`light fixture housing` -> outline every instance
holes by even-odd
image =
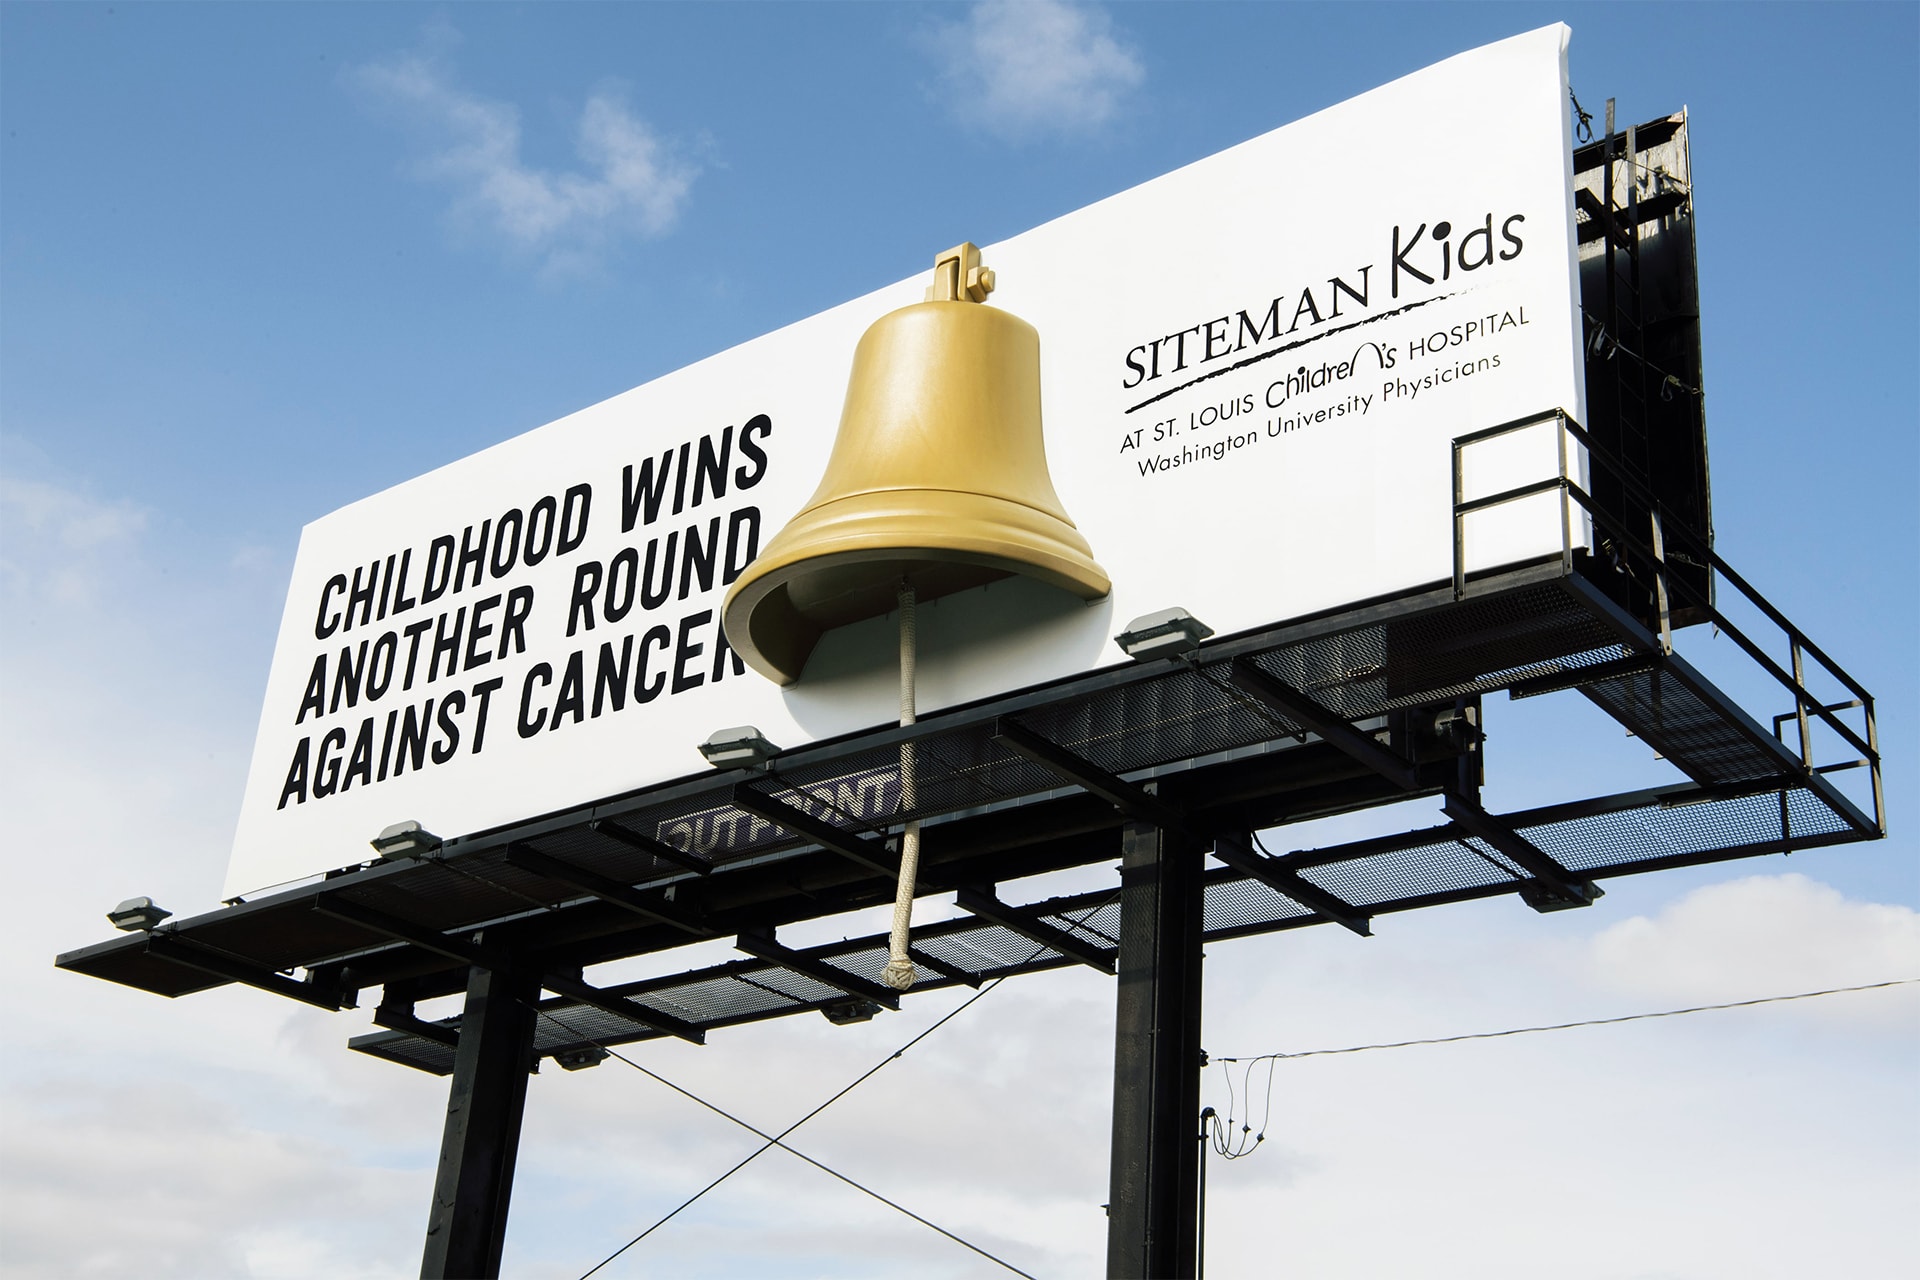
[[[369,844],[384,858],[396,859],[421,856],[439,848],[442,842],[441,838],[426,830],[416,820],[405,820],[385,827]]]
[[[739,767],[744,768],[757,767],[779,754],[780,748],[765,738],[756,726],[746,725],[718,730],[699,746],[699,751],[709,764],[717,768]]]
[[[124,900],[107,913],[107,917],[117,930],[128,932],[150,931],[174,913],[156,905],[151,898],[142,896]]]
[[[576,1071],[598,1066],[610,1057],[610,1051],[599,1046],[585,1046],[577,1048],[559,1051],[552,1055],[555,1063],[565,1070]]]
[[[1215,631],[1183,608],[1177,606],[1135,618],[1114,640],[1131,659],[1144,662],[1164,657],[1172,657],[1195,650],[1203,640],[1213,635]]]
[[[821,1012],[834,1025],[850,1025],[869,1021],[883,1008],[879,1003],[865,998],[856,997],[822,1007]]]

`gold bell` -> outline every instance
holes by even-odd
[[[795,682],[824,631],[891,612],[904,579],[923,602],[1017,573],[1092,599],[1108,594],[1110,580],[1063,509],[1049,476],[1042,433],[1038,334],[1029,323],[983,302],[995,281],[970,242],[939,255],[927,301],[894,311],[871,325],[856,347],[842,418],[822,482],[804,509],[773,538],[729,589],[721,614],[728,642],[752,667],[783,685]]]

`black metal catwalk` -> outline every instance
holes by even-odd
[[[1456,503],[1456,530],[1500,499],[1552,491],[1610,538],[1605,559],[1569,545],[1548,561],[1455,580],[1266,631],[1222,638],[1187,656],[1136,664],[784,753],[763,766],[712,772],[340,871],[317,881],[62,955],[58,965],[172,997],[235,982],[337,1010],[378,986],[377,1032],[353,1038],[353,1049],[454,1078],[424,1274],[493,1275],[498,1267],[527,1072],[538,1059],[669,1036],[700,1042],[724,1027],[801,1012],[898,1003],[878,981],[888,953],[884,934],[802,949],[780,941],[783,926],[892,900],[895,834],[909,817],[923,822],[921,893],[951,893],[966,915],[915,930],[916,993],[1077,964],[1118,976],[1110,1267],[1115,1275],[1187,1275],[1194,1265],[1199,943],[1329,923],[1363,936],[1382,914],[1508,894],[1539,911],[1586,905],[1610,876],[1877,838],[1884,832],[1872,697],[1677,520],[1667,540],[1641,537],[1564,473],[1548,486]],[[1495,814],[1482,805],[1484,697],[1505,690],[1511,697],[1582,696],[1662,754],[1685,780],[1663,787]],[[1247,833],[1409,797],[1437,797],[1446,822],[1393,836],[1269,857]],[[1680,617],[1709,622],[1780,702],[1751,715],[1672,648]],[[595,964],[731,937],[742,958],[642,981],[598,987],[584,976]],[[1123,888],[1035,902],[1018,892],[1026,877],[1120,860]],[[887,782],[909,737],[921,763],[916,810],[871,803],[899,792]],[[1575,423],[1549,415],[1462,439],[1460,449],[1547,421],[1608,462]],[[417,1002],[466,991],[463,1016],[423,1020]],[[1862,765],[1869,798],[1857,804],[1835,784],[1835,770]],[[1706,588],[1667,567],[1676,551],[1712,572]],[[1713,586],[1746,598],[1744,625],[1715,605]],[[1838,703],[1814,693],[1814,672],[1844,692]]]

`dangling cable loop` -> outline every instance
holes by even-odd
[[[902,991],[909,989],[915,980],[915,966],[908,953],[909,937],[920,847],[920,822],[910,819],[904,825],[900,851],[900,867],[890,936],[889,959],[881,977],[890,988]],[[899,588],[900,692],[900,724],[904,727],[916,722],[915,693],[916,634],[914,587],[903,577]],[[915,744],[909,741],[900,746],[901,811],[911,814],[917,806]]]
[[[1581,143],[1590,142],[1593,136],[1592,114],[1581,107],[1570,86],[1569,97],[1577,119],[1576,136]]]

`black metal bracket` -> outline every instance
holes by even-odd
[[[1519,893],[1529,906],[1541,912],[1588,906],[1605,893],[1596,884],[1573,873],[1512,828],[1466,797],[1448,793],[1442,810],[1463,830],[1494,848],[1533,877],[1532,882],[1523,882]]]
[[[1260,669],[1251,659],[1243,655],[1232,660],[1229,677],[1234,686],[1271,709],[1317,734],[1321,739],[1406,791],[1418,791],[1422,785],[1413,766],[1315,699],[1291,687]]]
[[[596,819],[586,825],[596,833],[635,850],[646,853],[705,877],[713,873],[713,866],[698,856],[665,842],[634,831],[610,819]]]
[[[716,937],[716,932],[657,895],[645,894],[616,880],[552,857],[517,841],[508,847],[505,859],[514,866],[574,887],[592,896],[653,921],[671,926],[698,937]]]
[[[513,964],[469,940],[449,935],[337,897],[323,896],[315,900],[315,911],[462,961],[476,968],[525,972],[527,967]],[[540,973],[537,969],[532,972],[533,981],[556,994],[698,1044],[704,1044],[704,1032],[688,1022],[596,988],[579,979],[556,973]]]
[[[1117,948],[1104,948],[1088,942],[1021,909],[1002,902],[988,889],[964,886],[957,893],[957,903],[961,908],[1072,959],[1111,975],[1116,973]]]
[[[1209,839],[1205,833],[1196,831],[1186,815],[1135,784],[1114,776],[1009,718],[1003,717],[995,725],[995,741],[1049,769],[1109,803],[1127,817],[1200,840]],[[1367,914],[1250,849],[1242,836],[1225,835],[1212,837],[1216,855],[1223,862],[1264,883],[1325,918],[1364,936],[1371,936]]]
[[[195,969],[331,1011],[337,1011],[345,1005],[340,992],[321,988],[274,972],[259,969],[196,942],[164,935],[150,934],[147,940],[147,952],[169,962]]]
[[[375,1009],[372,1020],[375,1025],[391,1030],[402,1032],[456,1049],[459,1041],[459,1029],[429,1022],[418,1017],[414,1012],[410,1000],[403,1008],[385,1000]]]
[[[889,877],[897,877],[899,869],[898,859],[880,843],[867,837],[831,825],[778,798],[761,791],[746,783],[739,783],[732,789],[731,802],[735,808],[755,815],[781,828]]]
[[[890,1010],[899,1010],[899,994],[883,985],[858,976],[838,967],[810,957],[779,944],[770,933],[749,933],[740,934],[736,941],[737,949],[842,991],[849,995],[871,1000]]]

